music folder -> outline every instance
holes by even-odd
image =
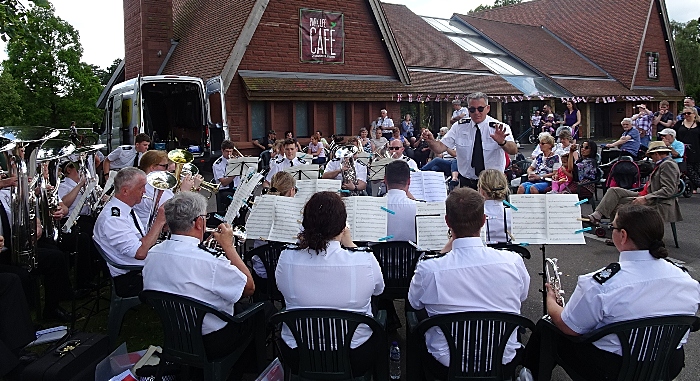
[[[306,164],[304,165],[296,165],[292,167],[285,168],[284,171],[290,173],[295,179],[300,180],[319,178],[319,164]]]
[[[238,157],[228,159],[228,160],[225,172],[225,177],[234,176],[242,176],[248,173],[249,169],[257,170],[258,162],[258,157]]]
[[[512,234],[514,243],[541,244],[585,244],[582,226],[582,222],[578,220],[582,213],[577,194],[519,194],[510,196],[510,202],[514,207],[511,212],[512,220]]]
[[[418,202],[416,205],[416,244],[421,250],[438,251],[444,247],[448,240],[448,227],[445,221],[445,202]]]

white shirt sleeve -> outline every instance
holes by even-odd
[[[444,135],[440,141],[441,142],[447,147],[449,148],[451,147],[455,147],[456,142],[455,141],[456,128],[453,125],[453,127],[449,129],[447,133]]]
[[[580,276],[576,287],[565,307],[561,315],[563,322],[574,331],[580,334],[584,334],[597,328],[598,323],[603,320],[605,311],[603,307],[602,294],[598,293],[594,284],[595,282],[592,278],[592,274]]]
[[[409,286],[408,299],[411,306],[416,309],[419,310],[424,308],[424,305],[421,300],[425,292],[423,284],[423,280],[422,267],[420,262],[418,262],[414,275]]]
[[[115,161],[120,157],[123,150],[121,147],[118,147],[110,153],[107,157],[111,162]]]

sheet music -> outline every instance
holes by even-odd
[[[319,164],[306,164],[304,165],[298,165],[291,167],[285,168],[284,171],[290,173],[294,178],[298,180],[311,179],[317,179],[319,176]]]
[[[305,202],[309,200],[312,195],[319,192],[326,191],[338,192],[341,188],[341,180],[329,179],[311,179],[307,180],[299,180],[295,183],[298,189],[295,198],[299,198],[304,200]]]
[[[225,176],[239,176],[243,174],[247,174],[250,168],[251,169],[257,170],[258,161],[258,157],[237,157],[228,159],[227,165],[225,171]]]
[[[259,197],[247,221],[246,226],[248,236],[252,239],[259,239],[278,242],[295,243],[297,240],[297,236],[301,229],[302,212],[304,204],[303,200],[289,197],[272,195],[264,195]]]
[[[383,180],[385,175],[385,169],[386,165],[398,159],[390,158],[383,158],[374,161],[368,169],[369,171],[369,180],[373,181],[376,180]]]
[[[350,196],[342,198],[346,205],[347,217],[347,224],[350,228],[353,241],[381,242],[378,240],[387,236],[387,213],[382,207],[387,208],[387,203],[386,198],[382,197]]]
[[[296,157],[303,160],[311,162],[313,159],[314,158],[313,155],[303,152],[297,152]]]
[[[256,198],[256,202],[251,211],[246,223],[246,227],[247,237],[251,239],[256,239],[267,240],[273,226],[275,207],[275,196],[267,195],[263,195]]]
[[[238,216],[240,209],[252,194],[255,188],[263,177],[261,173],[250,173],[255,170],[251,168],[248,174],[241,183],[232,196],[232,200],[227,209],[224,219],[227,223],[232,224],[234,219]]]
[[[574,194],[548,194],[526,195],[510,195],[510,203],[519,210],[512,210],[512,232],[515,243],[542,244],[585,244],[584,235],[575,231],[582,229],[582,222],[577,220],[581,214],[578,196]]]
[[[416,243],[419,248],[423,250],[440,250],[444,247],[448,240],[447,234],[448,232],[448,227],[445,221],[445,216],[446,210],[444,202],[418,202],[416,205]]]
[[[409,191],[416,199],[431,202],[445,201],[447,197],[447,189],[443,172],[427,171],[418,171],[416,172],[411,172],[411,181],[409,187]]]

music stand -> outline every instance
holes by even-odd
[[[285,168],[284,171],[291,174],[295,179],[299,180],[314,179],[319,177],[319,164],[307,164],[305,165],[298,165],[291,167]]]
[[[380,181],[384,179],[386,166],[390,163],[399,159],[391,158],[383,158],[374,161],[369,168],[369,181]]]
[[[258,162],[258,158],[254,157],[238,157],[236,158],[232,158],[228,160],[225,172],[225,177],[236,176],[243,176],[247,174],[249,169],[257,170]]]

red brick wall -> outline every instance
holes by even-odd
[[[381,40],[381,36],[367,0],[350,0],[341,2],[332,0],[315,0],[312,6],[307,2],[300,0],[270,0],[270,1],[238,69],[245,70],[253,70],[350,74],[395,76],[395,72],[386,48]],[[344,13],[345,49],[344,64],[323,64],[301,63],[299,55],[299,8],[309,8]]]
[[[172,0],[124,0],[125,76],[128,80],[139,75],[155,75],[166,56],[171,44],[170,40],[173,35],[173,25]]]
[[[676,87],[673,75],[671,60],[669,56],[663,30],[663,26],[657,6],[657,2],[654,2],[649,21],[637,72],[634,85],[641,86]],[[658,80],[647,79],[647,69],[646,52],[659,52],[658,74],[659,74]]]

